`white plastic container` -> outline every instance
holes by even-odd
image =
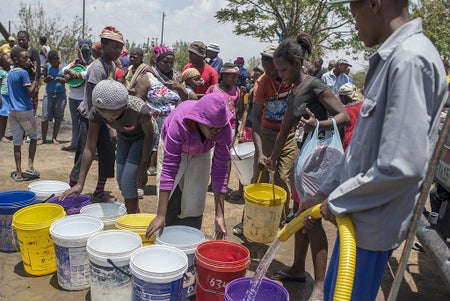
[[[95,233],[100,232],[103,228],[103,223],[99,218],[85,215],[74,215],[61,218],[53,223],[50,228],[50,234],[54,243],[57,268],[57,276],[59,285],[64,289],[69,290],[82,290],[90,287],[90,280],[89,261],[86,246],[88,238]]]
[[[103,221],[104,225],[104,230],[110,230],[115,229],[115,224],[118,217],[126,214],[127,212],[125,207],[123,203],[96,203],[89,205],[85,206],[80,209],[80,214],[83,214],[98,217]]]
[[[175,247],[186,254],[188,258],[188,270],[187,270],[183,285],[182,300],[188,300],[195,295],[196,275],[194,260],[195,251],[198,245],[205,240],[205,236],[203,232],[195,228],[187,226],[169,226],[164,228],[163,234],[159,237],[159,230],[156,236],[155,243],[158,245],[163,245]]]
[[[232,148],[231,149],[231,156],[235,164],[237,169],[238,169],[239,179],[242,185],[250,185],[253,175],[254,155],[255,151],[254,142],[247,142],[245,143],[239,144]]]
[[[142,246],[142,241],[140,236],[130,231],[122,230],[109,230],[102,231],[93,235],[88,239],[86,247],[90,262],[91,280],[91,287],[90,292],[92,301],[131,301],[132,289],[129,265],[131,254]]]
[[[134,252],[131,257],[130,262],[130,269],[132,276],[133,291],[132,296],[132,301],[168,300],[173,301],[182,301],[183,274],[187,271],[188,265],[188,260],[185,253],[171,246],[157,245],[144,247]]]
[[[34,192],[36,195],[36,200],[38,203],[44,201],[52,196],[59,196],[66,190],[70,189],[70,184],[60,181],[52,180],[42,180],[33,182],[28,185],[28,190]]]

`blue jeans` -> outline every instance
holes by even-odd
[[[71,147],[77,147],[79,138],[79,132],[80,124],[78,116],[78,112],[77,109],[81,102],[82,102],[82,98],[81,100],[75,99],[69,97],[69,107],[70,111],[71,119],[72,130]]]
[[[132,141],[127,140],[123,139],[119,134],[118,136],[117,147],[116,164],[116,168],[117,180],[122,196],[126,199],[137,198],[137,183],[136,179],[142,154],[143,139]]]
[[[367,250],[357,247],[356,254],[356,258],[355,271],[351,301],[357,301],[361,300],[368,301],[375,301],[384,273],[387,262],[391,255],[393,250],[387,251],[373,251]],[[337,236],[336,241],[330,261],[324,285],[324,301],[332,301],[335,289],[338,270],[339,258],[339,249],[340,243],[339,236]]]

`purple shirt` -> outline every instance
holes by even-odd
[[[230,156],[230,148],[232,140],[232,131],[229,122],[229,115],[227,118],[228,122],[214,139],[206,139],[202,142],[200,131],[197,124],[194,120],[198,121],[202,120],[201,124],[218,127],[217,120],[225,120],[224,113],[226,110],[221,94],[216,94],[207,105],[202,100],[196,101],[185,101],[177,106],[177,107],[166,119],[161,131],[161,135],[164,145],[164,157],[162,167],[160,182],[160,189],[170,191],[173,189],[174,181],[177,174],[181,160],[181,155],[183,152],[191,155],[195,155],[207,153],[214,147],[214,153],[212,161],[211,175],[212,181],[212,188],[214,192],[226,192],[228,169],[228,163]],[[224,111],[217,110],[217,106],[224,106]]]

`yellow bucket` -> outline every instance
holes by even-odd
[[[265,183],[255,183],[247,186],[244,193],[245,202],[243,234],[248,240],[261,243],[271,243],[275,238],[278,231],[283,207],[286,200],[286,191],[279,186]]]
[[[13,216],[12,227],[16,232],[19,244],[25,271],[29,274],[37,276],[50,274],[56,272],[56,261],[53,241],[50,236],[49,230],[52,223],[58,219],[65,216],[65,210],[61,205],[49,203],[42,203],[28,206],[17,211]]]
[[[155,238],[155,234],[152,235],[149,240],[145,239],[147,227],[156,216],[155,214],[141,213],[136,214],[129,214],[123,215],[117,218],[115,225],[116,228],[122,230],[128,230],[138,234],[141,238],[144,246],[154,244]]]

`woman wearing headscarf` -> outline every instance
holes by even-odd
[[[143,62],[144,53],[141,48],[134,48],[129,51],[130,63],[131,63],[127,70],[126,74],[125,79],[126,86],[130,95],[134,95],[144,100],[147,98],[148,82],[145,76],[150,70],[150,66],[149,66]]]

